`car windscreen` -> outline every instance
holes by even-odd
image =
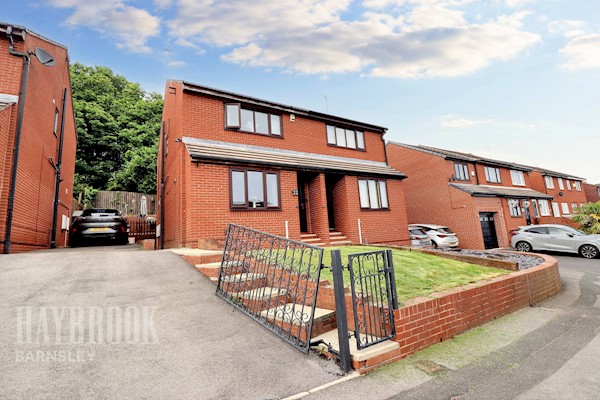
[[[436,230],[438,233],[449,234],[454,234],[454,232],[449,228],[447,227],[437,228]]]
[[[427,234],[421,229],[416,228],[412,228],[410,229],[409,230],[410,234],[415,235],[423,236]]]
[[[121,215],[119,211],[114,209],[87,209],[82,212],[81,216],[86,217],[91,217],[110,216],[119,216]]]

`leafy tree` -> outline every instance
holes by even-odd
[[[115,74],[110,68],[99,66],[91,67],[76,63],[71,66],[71,76],[74,108],[78,135],[78,145],[75,174],[75,193],[86,193],[85,188],[100,190],[123,190],[150,193],[154,192],[156,187],[156,162],[163,101],[160,94],[146,92],[136,83],[129,82],[125,77]]]
[[[595,234],[600,234],[600,201],[595,203],[589,203],[585,204],[577,210],[577,214],[572,217],[574,221],[580,224],[580,229],[588,233]]]

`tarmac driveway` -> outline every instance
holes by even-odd
[[[339,370],[332,362],[322,360],[314,355],[305,356],[215,296],[213,284],[175,255],[167,251],[141,251],[135,245],[48,250],[14,255],[0,255],[0,399],[36,398],[89,399],[267,399],[286,397],[337,379]]]

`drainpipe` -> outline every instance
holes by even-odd
[[[4,242],[4,254],[9,254],[10,250],[11,236],[17,177],[20,145],[23,121],[24,109],[28,76],[30,64],[30,58],[28,54],[19,52],[14,50],[14,44],[12,34],[12,27],[7,27],[7,34],[9,42],[9,54],[23,58],[24,66],[19,95],[19,102],[15,140],[13,151],[13,161],[8,203],[6,227]]]
[[[388,163],[388,158],[386,142],[385,141],[384,136],[387,131],[387,129],[386,128],[381,136],[381,139],[383,143],[385,159],[386,165],[390,165]]]
[[[56,174],[55,181],[55,187],[54,200],[53,215],[51,237],[50,247],[55,249],[56,245],[56,236],[57,222],[59,199],[59,193],[61,178],[61,171],[64,135],[65,113],[66,108],[67,94],[67,88],[64,88],[62,109],[61,124],[59,144],[58,154],[58,158],[55,167]]]

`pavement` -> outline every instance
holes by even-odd
[[[315,353],[307,356],[293,348],[217,297],[212,283],[176,255],[167,251],[142,251],[135,245],[123,246],[59,249],[0,256],[0,399],[278,399],[339,379],[339,369],[333,362],[319,358]],[[121,332],[117,331],[117,309],[121,314]],[[90,325],[91,314],[97,316]],[[97,335],[105,333],[101,341]],[[27,310],[32,317],[27,321]],[[98,312],[103,319],[98,323]]]
[[[0,256],[0,399],[40,398],[81,399],[279,399],[300,394],[307,399],[520,399],[600,399],[600,261],[553,254],[559,261],[563,289],[557,297],[531,308],[523,309],[361,377],[339,381],[339,370],[336,365],[313,354],[305,356],[215,296],[213,284],[173,253],[165,251],[142,251],[132,245],[124,246],[65,249]],[[90,321],[89,307],[101,313],[105,320]],[[116,309],[121,311],[123,332],[116,332]],[[102,327],[106,337],[98,341],[98,327]],[[55,321],[61,321],[60,312],[65,312],[62,326],[57,328]],[[82,306],[84,324],[76,315]],[[71,319],[71,310],[62,307],[74,307],[75,323]],[[116,343],[117,333],[124,339]],[[140,319],[139,327],[131,322]],[[32,320],[26,318],[29,309]]]

